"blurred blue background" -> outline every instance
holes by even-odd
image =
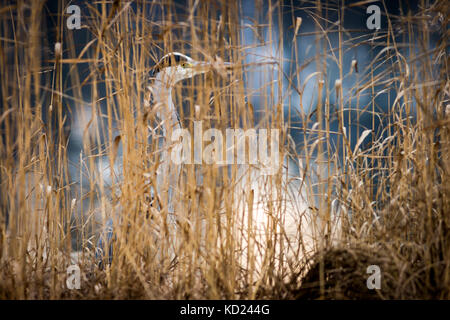
[[[369,129],[379,135],[389,120],[388,115],[389,107],[395,99],[395,82],[377,85],[374,91],[366,90],[356,99],[355,87],[369,80],[365,78],[371,71],[371,62],[386,46],[385,40],[388,27],[385,9],[393,18],[417,11],[418,1],[375,1],[357,6],[351,5],[362,1],[334,1],[322,2],[322,9],[320,17],[315,6],[317,1],[301,1],[295,0],[281,1],[271,15],[268,10],[277,3],[266,1],[257,2],[250,0],[237,1],[238,12],[234,12],[240,20],[242,47],[247,48],[242,53],[245,64],[269,61],[268,65],[245,68],[244,80],[247,93],[255,90],[259,94],[249,95],[247,99],[254,107],[256,120],[262,118],[264,108],[269,104],[261,87],[266,81],[281,79],[273,87],[276,93],[275,101],[281,101],[285,107],[285,119],[290,119],[291,125],[290,133],[297,145],[297,150],[301,155],[305,139],[314,139],[314,134],[309,134],[307,130],[316,123],[318,99],[317,88],[317,81],[314,77],[305,85],[302,97],[298,92],[298,82],[302,87],[309,75],[321,70],[323,58],[321,56],[321,65],[316,66],[317,55],[325,55],[326,71],[322,76],[329,94],[324,94],[322,107],[325,103],[325,96],[329,96],[330,112],[330,131],[339,132],[337,113],[339,103],[335,91],[335,81],[340,78],[338,63],[335,58],[339,59],[339,41],[338,24],[343,20],[343,79],[342,84],[344,95],[344,126],[348,130],[352,150],[363,131]],[[79,185],[80,172],[80,155],[83,151],[83,131],[87,124],[79,116],[77,110],[83,107],[87,115],[91,114],[91,102],[92,90],[87,84],[82,90],[84,105],[65,97],[63,103],[68,120],[65,130],[69,140],[70,169],[72,182]],[[58,15],[64,10],[58,3],[49,1],[46,6],[48,14],[47,22],[49,54],[51,57],[54,44],[58,41],[56,29]],[[369,30],[366,25],[367,18],[366,7],[372,3],[381,7],[381,30]],[[188,17],[191,1],[174,1],[175,22],[183,22]],[[89,32],[85,29],[67,31],[73,33],[77,54],[81,51],[89,40]],[[380,76],[385,79],[394,77],[393,71],[386,69],[395,61],[386,61],[372,66],[374,76]],[[149,21],[160,21],[165,8],[158,5],[153,8],[148,17]],[[107,159],[97,159],[100,174],[108,181],[109,172]],[[400,44],[408,40],[400,25],[396,26],[393,19],[395,38]],[[327,37],[316,46],[316,33],[319,29],[317,22],[328,30]],[[149,57],[149,67],[168,50],[150,50],[153,56]],[[73,1],[69,4],[79,5],[82,12],[82,19],[87,16],[86,1]],[[78,65],[82,80],[90,73],[88,63]],[[63,93],[68,96],[73,96],[70,78],[64,78],[67,90]],[[302,24],[295,38],[295,22],[298,17],[302,17]],[[98,88],[100,97],[107,95],[104,88],[101,84]],[[358,72],[351,71],[353,59],[357,61]],[[71,66],[64,63],[62,72],[67,75]],[[372,140],[367,138],[360,148],[366,148]],[[336,144],[338,135],[330,135],[331,143]],[[272,61],[280,62],[284,73],[280,74],[279,68]],[[105,103],[100,102],[100,112],[106,113]],[[142,4],[133,2],[130,7],[134,10]],[[402,53],[408,57],[408,47],[402,48]],[[345,6],[343,19],[340,10],[343,2]],[[372,117],[372,107],[377,113],[377,117]],[[186,46],[176,51],[190,50]],[[429,41],[437,41],[438,34]],[[63,51],[68,49],[63,41]],[[102,137],[103,142],[109,137]],[[269,32],[269,21],[272,26]],[[230,57],[222,57],[226,61]],[[192,53],[184,51],[188,55]]]

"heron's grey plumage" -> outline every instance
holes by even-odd
[[[283,173],[283,180],[281,184],[273,177],[265,175],[253,167],[242,165],[239,169],[239,181],[235,186],[233,209],[237,214],[243,214],[242,219],[238,218],[238,228],[242,229],[239,236],[249,251],[250,240],[258,245],[264,247],[269,215],[274,220],[275,226],[274,230],[287,239],[287,250],[294,255],[298,252],[299,243],[307,243],[307,248],[303,247],[305,252],[312,250],[315,220],[309,208],[305,185],[300,182],[302,178],[293,179],[292,175]],[[169,152],[171,145],[171,136],[174,131],[182,128],[172,97],[172,91],[175,84],[180,81],[211,70],[213,66],[210,62],[198,62],[181,53],[174,52],[163,56],[153,69],[153,83],[149,88],[153,101],[146,101],[146,105],[156,109],[156,113],[161,125],[163,138],[160,147],[160,165],[157,171],[157,191],[158,195],[167,194],[164,203],[167,207],[168,216],[176,215],[176,203],[181,166],[170,161]],[[254,229],[253,239],[249,239],[244,235],[247,229]],[[273,216],[274,200],[278,201],[278,216]],[[261,264],[265,253],[264,251],[256,261]],[[243,254],[240,263],[245,264],[247,254]],[[248,225],[250,220],[249,215],[253,215],[253,225]],[[252,202],[251,206],[248,202],[250,198]],[[249,212],[249,208],[253,208],[253,212]]]

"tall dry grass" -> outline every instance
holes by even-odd
[[[65,1],[58,1],[58,15],[51,17],[56,24],[55,41],[61,43],[61,52],[49,45],[45,21],[48,17],[45,1],[11,1],[0,8],[1,109],[0,174],[1,201],[0,240],[0,297],[4,299],[73,298],[232,299],[282,298],[450,298],[449,142],[448,9],[445,1],[420,1],[418,13],[402,12],[399,16],[383,15],[387,27],[377,32],[364,30],[356,37],[342,23],[351,19],[337,2],[308,1],[301,10],[288,3],[272,1],[256,2],[257,16],[251,27],[256,40],[251,47],[275,44],[278,50],[268,63],[247,65],[240,13],[243,5],[232,1],[188,1],[185,7],[171,1],[139,1],[133,4],[123,1],[84,2],[81,31],[66,29]],[[282,128],[282,154],[302,163],[301,171],[312,214],[321,222],[315,225],[314,255],[298,254],[282,260],[284,240],[274,226],[286,213],[281,205],[270,206],[265,241],[246,249],[234,230],[242,215],[233,208],[236,167],[184,165],[176,226],[168,223],[167,194],[158,194],[159,208],[149,201],[158,163],[159,145],[154,143],[158,130],[149,138],[149,129],[157,125],[154,109],[144,105],[151,67],[165,52],[181,51],[198,60],[229,61],[243,66],[227,76],[218,70],[177,85],[175,99],[183,125],[193,131],[193,119],[202,120],[204,128]],[[116,217],[113,264],[101,270],[93,259],[96,240],[108,217]],[[301,102],[306,89],[299,72],[312,64],[317,72],[307,79],[314,83],[317,102],[313,112]],[[67,267],[73,264],[73,250],[78,250],[77,264],[81,267],[81,290],[69,290],[66,285]],[[365,286],[367,265],[378,264],[382,271],[382,290],[368,291]],[[351,49],[367,45],[374,54],[368,63],[359,58],[349,67],[344,59]],[[312,35],[316,52],[313,60],[301,60],[297,40]],[[69,143],[78,123],[82,148],[77,160],[70,159]],[[315,20],[315,32],[304,32],[297,18],[299,11]],[[287,12],[291,12],[290,24],[295,31],[292,45],[283,44]],[[297,69],[284,70],[284,48],[289,48]],[[377,104],[377,95],[389,93],[387,110]],[[270,183],[283,194],[282,171]],[[330,61],[338,66],[337,82],[328,74]],[[256,67],[263,76],[255,80],[245,74]],[[300,96],[300,106],[288,99],[290,91]],[[259,94],[261,103],[256,108],[248,101]],[[259,266],[255,260],[261,246],[265,252]],[[372,125],[364,128],[361,118],[370,117]],[[335,214],[341,217],[341,225],[333,224]],[[253,91],[250,82],[260,83],[260,88]],[[336,13],[341,24],[329,19]],[[288,78],[288,88],[282,88],[283,79]],[[351,90],[346,85],[356,77]],[[244,250],[248,261],[241,262]],[[368,96],[369,104],[360,103]]]

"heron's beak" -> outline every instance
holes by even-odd
[[[233,64],[229,62],[223,62],[223,64],[226,70],[232,70],[234,68],[234,64]]]
[[[208,72],[212,69],[212,64],[208,62],[195,62],[193,65],[193,69],[196,75],[197,74],[202,74]]]
[[[216,61],[214,62],[196,62],[193,67],[194,71],[195,69],[195,74],[200,74],[208,72],[212,70],[214,70],[224,77],[226,77],[227,72],[233,69],[234,68],[234,64],[228,62]]]

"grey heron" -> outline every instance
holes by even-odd
[[[236,195],[232,210],[242,214],[242,218],[238,218],[240,231],[239,239],[249,251],[250,243],[259,245],[259,252],[264,247],[266,231],[269,226],[278,232],[287,242],[286,248],[292,253],[298,252],[301,245],[304,252],[312,251],[314,231],[313,229],[314,219],[311,215],[305,190],[298,175],[294,178],[291,171],[285,170],[280,189],[280,183],[275,181],[276,177],[270,177],[247,165],[243,165],[239,167],[238,183],[234,185]],[[172,163],[169,159],[168,148],[170,143],[168,138],[174,130],[183,128],[178,113],[172,99],[172,92],[175,85],[181,81],[212,70],[215,66],[210,62],[200,62],[178,52],[172,52],[162,57],[154,68],[154,82],[149,88],[153,98],[152,105],[157,108],[157,115],[161,122],[164,140],[161,150],[161,162],[157,172],[157,186],[167,186],[167,190],[157,190],[158,194],[162,192],[167,195],[167,212],[170,214],[174,212],[174,194],[177,190],[177,185],[180,174],[180,166]],[[103,248],[109,247],[109,264],[113,255],[111,243],[114,234],[111,221],[108,220],[106,233],[99,237],[96,253],[97,259],[104,260]],[[274,201],[278,202],[278,215],[273,214]],[[264,252],[255,260],[261,265],[265,253]],[[241,257],[243,265],[249,252],[245,252]],[[223,67],[230,70],[234,66],[226,62]],[[288,162],[284,158],[283,165]],[[274,186],[278,184],[278,189]],[[149,101],[145,102],[150,105]]]
[[[162,130],[163,142],[161,146],[161,163],[158,168],[157,177],[157,186],[168,186],[168,190],[158,190],[158,194],[165,193],[168,195],[168,213],[173,213],[173,201],[172,201],[181,167],[170,163],[167,149],[168,145],[167,138],[174,130],[182,128],[178,113],[174,105],[172,98],[172,91],[174,86],[179,82],[207,72],[212,69],[212,64],[208,62],[202,62],[196,61],[188,56],[177,52],[172,52],[163,56],[156,65],[152,68],[153,83],[148,88],[153,99],[152,104],[158,108],[157,115],[160,121]],[[111,263],[113,253],[112,242],[114,235],[113,222],[110,217],[105,224],[105,229],[98,239],[96,250],[96,259],[102,267],[105,257],[107,257],[107,263]],[[150,106],[150,100],[145,100],[145,105]],[[108,255],[103,251],[108,247]],[[225,66],[231,66],[227,63],[224,63]]]

